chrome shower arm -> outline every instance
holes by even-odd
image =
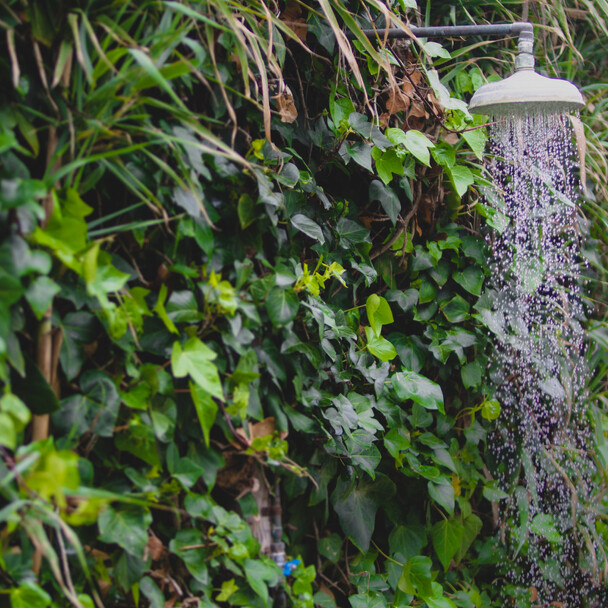
[[[438,38],[454,36],[469,36],[474,35],[497,36],[520,35],[525,32],[533,36],[533,24],[528,22],[515,22],[508,24],[491,24],[448,26],[434,26],[426,27],[408,26],[410,31],[415,37],[434,38]],[[399,28],[384,28],[380,27],[373,29],[363,29],[362,32],[368,38],[377,38],[382,39],[386,36],[388,39],[411,38],[410,34],[404,30]],[[346,36],[350,39],[356,38],[352,32],[348,32]]]

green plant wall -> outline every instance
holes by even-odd
[[[506,494],[498,487],[488,448],[500,409],[485,378],[491,342],[484,285],[489,273],[484,233],[500,226],[501,216],[483,203],[485,132],[482,119],[469,115],[465,99],[512,58],[513,41],[497,43],[495,57],[483,58],[486,40],[380,44],[362,37],[359,27],[391,17],[397,25],[514,19],[520,3],[434,3],[327,0],[300,2],[183,0],[105,1],[4,0],[0,5],[0,375],[4,391],[0,403],[0,604],[16,608],[58,606],[313,606],[471,608],[535,605],[535,589],[516,589],[505,576],[510,566],[497,506]],[[567,606],[603,606],[605,506],[598,502],[596,520],[579,524],[597,549],[596,565],[580,561],[580,581],[591,581],[594,593]],[[534,17],[559,39],[562,60],[576,66],[571,13],[552,2]],[[261,548],[250,523],[279,513],[283,521],[272,545],[295,565],[288,577]],[[605,15],[601,3],[585,2],[576,8],[595,17],[586,26],[590,57]],[[601,184],[603,139],[593,137],[587,172],[590,182]],[[593,412],[601,470],[606,419],[600,402]],[[602,363],[604,327],[599,308],[590,355]],[[604,204],[598,184],[589,203],[598,215],[592,226],[600,239]],[[600,124],[603,89],[598,91],[589,125]],[[255,502],[259,487],[266,487],[272,508]],[[602,278],[601,249],[597,249],[595,276]],[[590,393],[603,394],[601,373]]]

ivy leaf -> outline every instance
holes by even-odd
[[[446,478],[442,478],[435,481],[429,481],[428,486],[429,496],[437,503],[445,508],[448,513],[453,514],[455,503],[454,489],[450,481]]]
[[[171,357],[172,371],[177,378],[189,375],[196,384],[210,395],[221,400],[224,399],[222,387],[217,368],[212,361],[216,358],[216,354],[200,340],[195,337],[191,337],[182,348],[179,342],[174,342]]]
[[[461,295],[456,295],[443,306],[442,311],[446,318],[451,323],[458,323],[466,320],[469,316],[470,305]]]
[[[431,571],[432,567],[432,561],[430,557],[417,555],[409,558],[404,565],[399,579],[397,585],[399,589],[405,593],[412,595],[417,594],[421,596],[430,596],[432,593],[432,575]]]
[[[480,518],[472,512],[463,520],[463,535],[460,547],[459,548],[454,557],[455,562],[458,563],[462,560],[471,545],[482,529],[482,522]]]
[[[61,288],[50,278],[46,276],[39,276],[30,284],[25,293],[26,298],[37,318],[40,320],[48,309],[55,295],[61,291]]]
[[[11,391],[23,401],[34,414],[45,414],[53,412],[59,409],[59,401],[54,391],[44,376],[36,363],[25,353],[24,355],[25,377],[16,372],[11,373]]]
[[[79,373],[85,358],[85,347],[94,342],[96,334],[99,328],[99,324],[95,316],[89,312],[81,311],[67,314],[61,321],[64,339],[62,345],[60,353],[60,360],[62,369],[69,381],[75,378]]]
[[[265,304],[270,320],[274,326],[279,327],[286,325],[294,319],[297,314],[299,306],[299,298],[293,290],[289,289],[282,289],[275,286],[269,293],[266,299]]]
[[[397,195],[392,188],[388,187],[377,180],[373,180],[369,187],[369,201],[378,201],[381,203],[382,207],[390,219],[393,225],[395,225],[398,215],[401,210],[401,203]],[[385,180],[383,180],[385,184],[389,183]]]
[[[395,485],[386,477],[379,475],[375,481],[364,479],[356,483],[351,482],[340,479],[332,496],[332,501],[343,531],[362,552],[367,552],[375,525],[375,518],[378,508],[395,494]]]
[[[340,246],[346,249],[350,249],[358,244],[365,242],[370,243],[369,230],[356,222],[347,218],[341,217],[337,224],[336,229],[340,242]]]
[[[443,394],[440,386],[427,378],[413,371],[397,372],[392,378],[393,386],[398,398],[402,400],[412,399],[416,403],[429,410],[438,410],[442,413],[445,413],[443,399]]]
[[[465,388],[470,388],[480,386],[482,379],[482,367],[479,361],[475,360],[462,366],[460,371],[463,384]]]
[[[486,134],[483,128],[480,128],[461,132],[463,137],[479,160],[484,160],[485,147],[488,139]]]
[[[382,327],[384,325],[389,324],[394,322],[394,320],[390,306],[385,298],[376,294],[371,294],[366,301],[366,310],[369,322],[376,336],[380,336]]]
[[[122,505],[117,510],[111,506],[107,506],[100,516],[98,522],[101,542],[115,543],[132,555],[142,558],[149,538],[147,531],[152,522],[152,516],[147,508],[130,505]]]
[[[455,165],[452,167],[447,169],[447,173],[454,190],[460,199],[467,191],[469,186],[475,182],[473,174],[469,168],[462,165]]]
[[[373,172],[371,151],[372,145],[361,141],[351,145],[347,142],[345,142],[346,153],[358,164],[370,172]]]
[[[291,223],[297,230],[318,241],[322,244],[326,241],[321,227],[314,221],[303,214],[296,214],[289,219]]]
[[[209,437],[211,428],[215,422],[218,409],[217,405],[210,394],[206,391],[201,389],[197,384],[189,383],[192,398],[207,448],[211,445]]]
[[[393,344],[383,337],[376,334],[371,327],[366,326],[365,330],[367,342],[367,348],[370,353],[377,357],[382,361],[389,361],[393,359],[398,355]]]
[[[62,400],[60,409],[52,415],[52,420],[56,428],[71,438],[79,437],[90,430],[95,434],[102,437],[112,437],[117,418],[120,401],[118,390],[111,378],[104,373],[96,370],[88,370],[80,377],[80,386],[81,392]]]
[[[386,136],[392,143],[403,145],[414,157],[425,165],[430,166],[430,150],[434,145],[423,132],[412,129],[405,132],[397,128],[388,128],[386,131]]]
[[[481,294],[481,290],[484,280],[484,275],[482,269],[476,266],[468,266],[463,271],[455,273],[453,276],[454,281],[463,287],[468,292],[479,297]]]
[[[10,600],[11,608],[46,608],[51,604],[52,600],[48,593],[32,581],[25,581],[18,587],[10,590]]]
[[[431,528],[431,538],[433,546],[438,557],[446,572],[452,559],[456,554],[460,548],[464,533],[464,526],[459,522],[452,519],[442,519]]]
[[[530,525],[530,529],[536,534],[553,543],[563,543],[563,538],[559,531],[556,529],[552,515],[548,514],[538,513],[533,519]]]
[[[391,148],[382,152],[377,146],[372,149],[371,155],[375,162],[376,170],[383,183],[387,186],[392,179],[394,174],[403,176],[405,171],[403,160],[398,156],[395,150]]]
[[[500,416],[501,408],[500,403],[495,399],[486,399],[481,410],[481,414],[484,419],[491,421],[496,419]]]

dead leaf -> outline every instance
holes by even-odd
[[[287,0],[286,5],[279,18],[281,20],[287,25],[302,42],[305,42],[307,34],[307,29],[306,19],[302,15],[302,7],[294,0]]]
[[[576,144],[580,167],[580,181],[585,195],[587,195],[586,178],[586,154],[587,144],[584,129],[584,125],[580,118],[571,114],[569,117],[572,124],[576,140]]]
[[[164,553],[164,546],[161,540],[155,535],[150,536],[146,547],[146,551],[153,561],[161,559]]]
[[[259,437],[264,437],[273,434],[276,429],[275,421],[274,417],[267,417],[261,421],[254,424],[249,423],[249,431],[250,439],[252,440]]]
[[[298,113],[294,103],[292,93],[284,92],[277,96],[277,103],[281,120],[283,123],[293,123],[297,119]]]
[[[398,112],[407,110],[409,108],[411,101],[410,97],[403,92],[401,88],[395,87],[389,91],[388,98],[386,102],[386,109],[389,115],[395,114]]]
[[[535,602],[537,599],[538,594],[536,588],[532,586],[532,587],[529,588],[530,594],[530,601]]]

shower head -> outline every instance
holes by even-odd
[[[585,104],[582,95],[575,85],[567,80],[548,78],[534,72],[533,35],[531,30],[521,31],[518,46],[519,53],[516,62],[516,72],[511,76],[503,80],[486,84],[476,91],[469,104],[470,112],[493,116],[529,114],[539,110],[545,113],[563,113],[581,109]]]
[[[541,75],[530,69],[521,69],[511,76],[498,82],[491,82],[481,87],[472,97],[469,106],[470,112],[491,116],[527,114],[539,111],[546,113],[563,113],[581,109],[585,104],[582,95],[575,85],[566,80],[550,78]]]

